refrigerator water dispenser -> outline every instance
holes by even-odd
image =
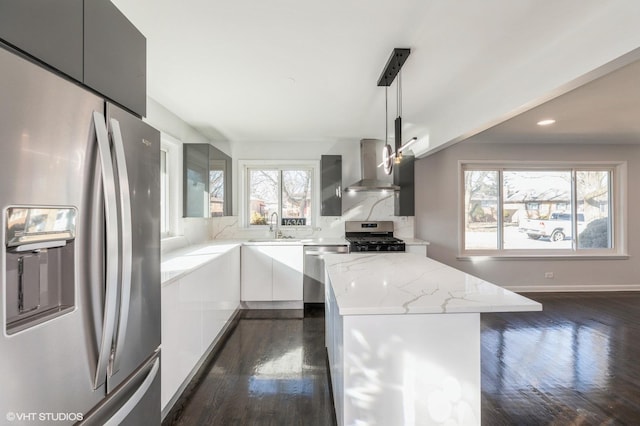
[[[6,237],[5,242],[6,254],[5,321],[7,334],[11,335],[74,310],[74,249],[76,214],[76,209],[69,207],[11,207],[6,210]]]

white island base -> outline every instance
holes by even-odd
[[[541,310],[540,304],[437,262],[410,254],[370,255],[354,254],[326,256],[327,275],[325,298],[326,322],[326,343],[329,360],[332,387],[338,425],[481,425],[480,312]]]

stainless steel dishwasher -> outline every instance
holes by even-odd
[[[324,303],[324,280],[325,276],[324,265],[324,255],[329,254],[343,253],[347,254],[349,250],[347,244],[341,245],[314,245],[304,246],[304,264],[303,295],[304,305],[313,304]]]

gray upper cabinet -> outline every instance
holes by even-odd
[[[321,155],[321,216],[342,216],[342,155]]]
[[[83,77],[83,0],[57,0],[53,1],[35,0],[0,0],[0,39],[32,56],[78,81],[82,81]]]
[[[415,164],[415,156],[403,155],[401,162],[393,167],[394,184],[400,186],[400,190],[395,192],[394,197],[394,216],[415,216],[415,178],[414,174]]]
[[[0,0],[0,40],[12,46],[84,84],[139,116],[146,116],[146,39],[109,0]]]
[[[230,157],[218,149],[208,144],[183,144],[183,217],[208,217],[231,216],[231,209],[232,162]]]
[[[183,144],[183,171],[184,175],[183,182],[183,191],[184,217],[208,217],[207,196],[209,190],[208,173],[208,145],[204,144]]]
[[[140,116],[144,116],[146,112],[146,39],[135,27],[109,0],[84,0],[84,83]]]

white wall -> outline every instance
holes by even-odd
[[[147,98],[147,113],[146,122],[168,136],[171,146],[169,162],[173,174],[170,184],[170,207],[173,217],[171,225],[173,235],[185,237],[178,240],[166,240],[162,243],[164,251],[179,247],[186,244],[198,244],[207,240],[209,232],[209,220],[204,218],[182,218],[182,143],[209,143],[208,139],[173,113],[151,98]]]
[[[175,220],[172,226],[174,235],[181,236],[178,240],[163,240],[163,250],[168,251],[186,244],[197,244],[213,238],[222,239],[264,237],[265,231],[238,227],[239,172],[238,160],[319,160],[321,155],[342,155],[343,165],[343,185],[346,186],[360,179],[360,139],[313,142],[302,142],[298,144],[278,142],[211,142],[205,137],[179,117],[151,98],[148,98],[148,109],[145,121],[167,135],[176,147],[169,153],[172,157],[174,176],[170,185],[173,190],[171,203]],[[221,218],[182,218],[182,143],[210,143],[231,156],[233,160],[232,208],[234,216]],[[285,234],[302,237],[339,237],[344,235],[344,220],[393,220],[396,225],[396,235],[406,238],[413,237],[413,217],[394,217],[394,202],[391,194],[371,193],[360,193],[356,194],[344,194],[343,217],[321,217],[315,229],[302,228],[286,230]]]
[[[640,209],[640,193],[634,186],[640,179],[640,145],[535,144],[502,144],[480,143],[476,142],[457,144],[416,162],[416,205],[415,228],[416,237],[430,241],[429,257],[502,286],[522,291],[596,290],[601,289],[640,289],[640,263],[636,257],[640,248],[640,221],[637,213]],[[489,260],[475,263],[468,260],[457,260],[458,248],[458,160],[495,160],[616,161],[628,161],[628,231],[627,235],[629,259],[619,260],[517,260],[513,259]],[[554,279],[544,279],[544,272],[554,272]]]

